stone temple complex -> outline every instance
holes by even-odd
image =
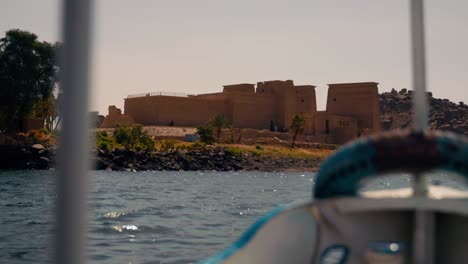
[[[276,131],[287,131],[295,114],[302,114],[305,119],[305,125],[304,134],[313,138],[316,142],[343,143],[364,134],[380,131],[379,97],[377,83],[373,82],[353,83],[329,84],[326,111],[317,111],[315,86],[309,85],[294,85],[293,80],[286,81],[268,81],[255,84],[245,84],[225,85],[223,91],[219,93],[192,95],[183,95],[160,93],[152,93],[128,96],[125,100],[124,107],[124,113],[114,106],[109,106],[109,113],[102,123],[101,128],[115,127],[119,123],[135,123],[147,126],[169,126],[192,127],[198,126],[207,122],[216,115],[224,115],[235,128],[266,129]]]

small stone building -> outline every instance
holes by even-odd
[[[314,133],[318,135],[324,135],[328,138],[328,141],[340,144],[365,134],[380,132],[380,121],[378,83],[372,82],[365,82],[363,83],[353,83],[329,84],[327,100],[326,111],[318,111],[315,116],[314,121]]]
[[[168,126],[181,126],[192,127],[202,125],[218,114],[224,115],[234,127],[241,128],[267,129],[277,131],[287,131],[295,114],[302,114],[306,120],[304,134],[319,142],[336,143],[340,144],[352,139],[366,132],[380,130],[377,82],[333,84],[329,85],[327,105],[326,111],[317,111],[316,101],[315,86],[309,85],[294,85],[293,80],[286,81],[268,81],[255,84],[245,84],[225,85],[223,91],[219,93],[192,95],[183,95],[159,93],[153,93],[128,96],[125,100],[124,109],[124,114],[114,106],[109,106],[109,115],[105,118],[101,127],[113,127],[118,123],[137,123],[145,125]]]
[[[112,105],[108,107],[108,114],[101,123],[100,128],[114,128],[119,124],[131,124],[135,123],[134,119],[131,116],[122,114],[122,110],[113,105]]]

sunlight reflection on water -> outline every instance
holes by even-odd
[[[226,247],[233,241],[260,216],[281,204],[310,200],[312,187],[315,181],[314,173],[217,172],[117,172],[99,171],[93,173],[90,204],[89,241],[89,252],[91,263],[141,263],[158,261],[166,263],[190,263],[205,258]],[[54,218],[51,211],[55,203],[54,178],[52,171],[22,171],[20,172],[0,172],[0,210],[2,214],[0,218],[0,255],[4,263],[49,263]],[[406,187],[412,184],[408,174],[402,174],[395,178],[377,177],[365,187],[369,190]],[[436,174],[430,178],[434,184],[444,184],[462,190],[467,188],[456,181],[449,179],[443,174]]]

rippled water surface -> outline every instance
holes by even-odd
[[[310,199],[314,178],[313,173],[213,172],[103,172],[93,172],[90,203],[89,252],[91,263],[192,263],[211,255],[227,246],[238,237],[258,217],[280,204]],[[55,203],[54,172],[48,171],[29,171],[25,172],[0,172],[0,263],[49,263],[53,230],[53,208]],[[370,188],[388,188],[408,185],[409,177],[404,175],[392,180],[384,179],[374,182]],[[443,175],[439,175],[442,181],[447,182]],[[453,186],[458,186],[453,182],[448,183]]]

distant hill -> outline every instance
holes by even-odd
[[[432,93],[428,92],[428,97],[430,101],[430,124],[432,128],[444,130],[448,130],[463,134],[468,135],[468,106],[462,102],[456,103],[452,102],[447,99],[443,99],[433,98]],[[392,88],[392,91],[380,94],[380,98],[379,100],[382,119],[382,126],[384,130],[410,127],[412,122],[412,93],[413,91],[405,89],[398,91]]]

